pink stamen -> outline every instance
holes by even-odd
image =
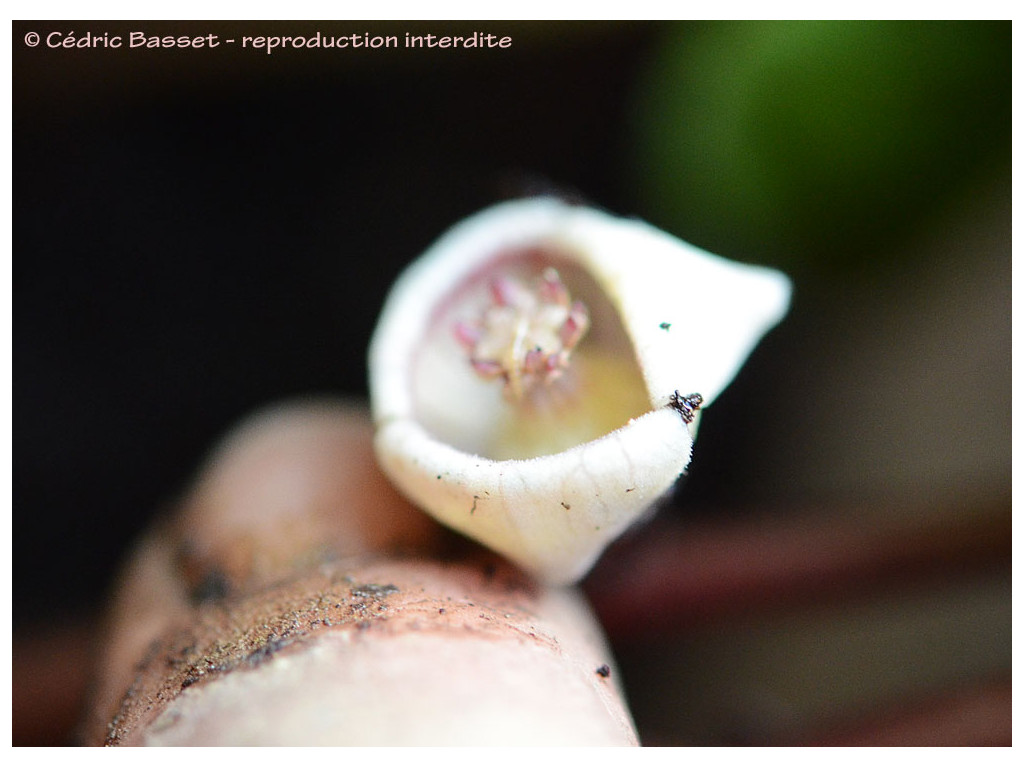
[[[545,367],[545,356],[543,351],[539,348],[535,348],[526,353],[523,364],[524,371],[528,373],[538,373]]]
[[[502,277],[498,277],[493,280],[490,285],[490,292],[493,299],[498,306],[515,306],[517,302],[518,292],[516,284],[509,279]]]
[[[483,377],[488,379],[495,378],[505,373],[504,367],[498,361],[490,360],[477,360],[473,359],[470,361],[474,370]]]
[[[455,339],[468,351],[472,351],[479,342],[482,336],[482,332],[480,328],[473,326],[459,320],[455,325],[454,330]]]
[[[547,268],[544,272],[540,281],[539,288],[539,293],[543,301],[560,306],[569,306],[569,295],[568,290],[560,278],[556,270],[552,268]]]
[[[559,337],[564,347],[568,349],[574,348],[586,331],[589,324],[589,318],[585,306],[577,300],[572,306],[568,317],[559,330]]]

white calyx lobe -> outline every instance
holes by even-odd
[[[784,316],[790,297],[789,279],[773,270],[730,262],[700,250],[646,224],[544,197],[501,204],[469,218],[452,228],[401,276],[388,298],[369,349],[370,395],[377,430],[376,449],[383,470],[403,493],[437,519],[501,553],[547,583],[570,583],[582,577],[607,545],[669,489],[688,464],[699,415],[692,406],[707,407],[727,385],[761,336]]]

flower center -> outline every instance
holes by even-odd
[[[530,286],[512,277],[502,276],[493,279],[489,286],[490,301],[479,317],[471,321],[458,321],[454,329],[455,337],[468,353],[470,365],[479,376],[485,379],[503,378],[506,397],[517,402],[539,384],[547,384],[557,379],[568,367],[572,351],[589,328],[589,314],[582,302],[572,300],[556,269],[548,267]]]

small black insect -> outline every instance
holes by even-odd
[[[697,393],[682,396],[677,389],[669,399],[669,406],[678,412],[685,423],[689,424],[693,421],[695,412],[700,409],[703,402],[703,398],[701,394]]]
[[[664,330],[669,330],[672,324],[667,322],[663,322],[659,324],[659,327]]]

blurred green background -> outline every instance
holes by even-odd
[[[972,183],[1008,160],[1010,144],[1010,24],[1003,23],[906,22],[745,22],[680,25],[666,31],[638,87],[635,152],[639,197],[652,220],[698,238],[714,251],[740,254],[751,260],[772,262],[799,275],[842,269],[854,275],[876,269],[885,247],[910,235]]]
[[[271,401],[315,392],[365,396],[365,347],[387,288],[400,270],[450,224],[499,198],[553,191],[646,220],[721,256],[780,267],[795,280],[793,310],[704,417],[689,475],[661,516],[682,526],[796,519],[796,509],[814,508],[810,528],[835,518],[870,530],[896,518],[927,527],[934,512],[939,546],[957,550],[956,526],[976,523],[1009,537],[1011,370],[1011,26],[1009,22],[48,22],[14,22],[13,70],[15,402],[13,520],[15,630],[43,631],[56,621],[92,623],[119,559],[151,518],[180,492],[212,443],[240,417]],[[842,717],[1010,675],[1010,577],[1008,552],[987,549],[968,570],[933,574],[904,596],[897,576],[855,600],[751,618],[612,637],[642,736],[649,743],[787,743]],[[153,34],[464,34],[477,30],[513,36],[508,51],[279,51],[270,56],[229,46],[207,51],[56,50],[22,44],[26,32],[126,33],[141,26]],[[699,289],[680,274],[681,297]],[[793,660],[786,648],[820,648]]]

